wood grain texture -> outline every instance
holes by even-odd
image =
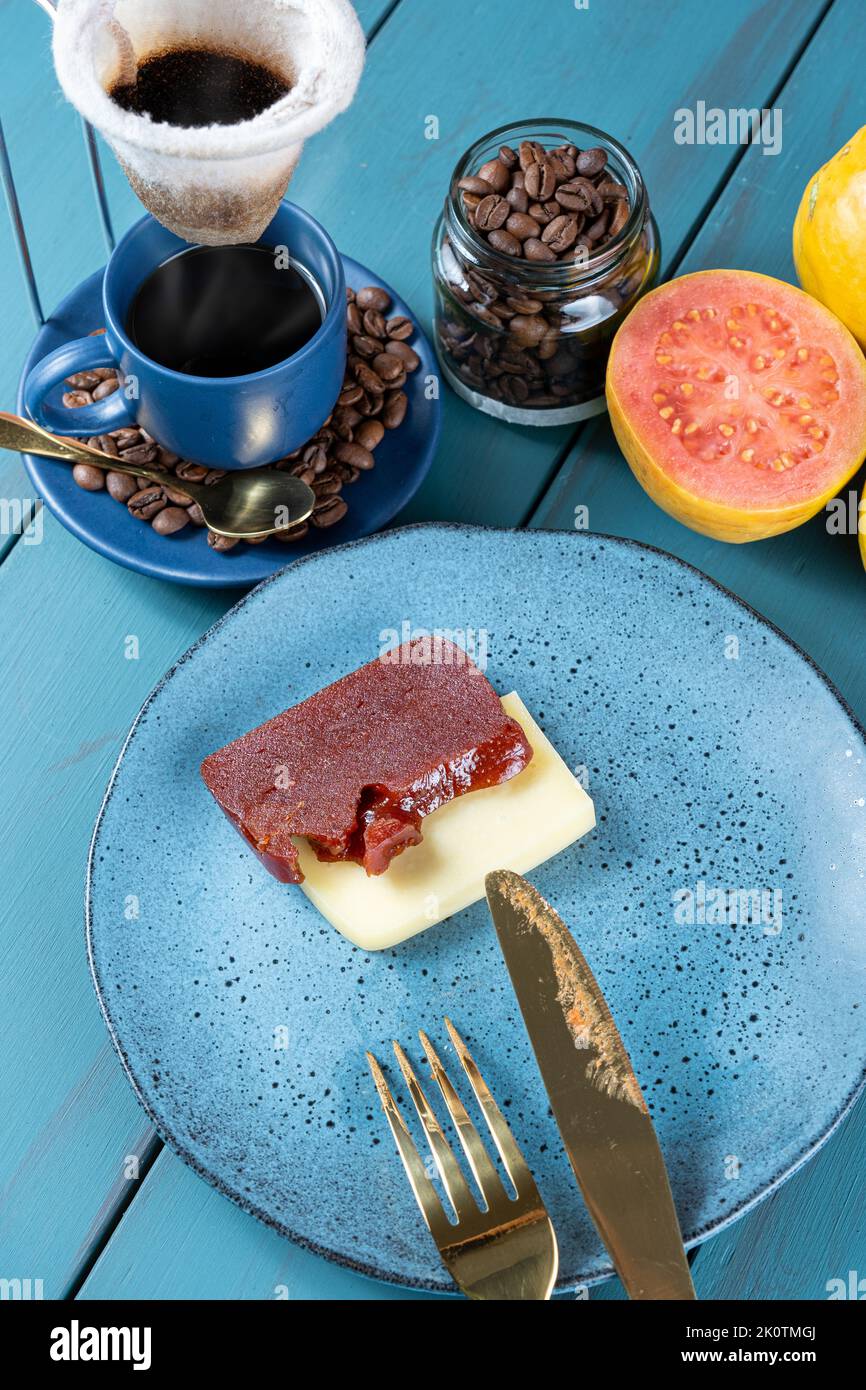
[[[349,1301],[414,1299],[433,1302],[437,1295],[414,1293],[365,1278],[295,1246],[235,1207],[164,1149],[83,1287],[80,1299],[139,1298],[144,1287],[150,1291],[146,1297],[194,1299],[225,1298],[225,1264],[231,1260],[233,1300],[304,1300],[324,1298]]]
[[[619,452],[606,420],[586,428],[533,518],[532,526],[572,528],[577,506],[588,506],[591,529],[643,540],[679,555],[726,585],[781,627],[825,670],[862,720],[866,722],[866,672],[861,643],[866,584],[854,537],[829,536],[823,514],[793,533],[764,542],[733,547],[696,535],[661,513],[638,487]],[[733,264],[794,281],[789,232],[808,175],[839,148],[862,120],[860,53],[850,42],[861,13],[855,0],[837,0],[781,95],[783,150],[776,158],[751,149],[700,232],[682,268],[683,272]],[[866,1132],[866,1104],[862,1101],[822,1152],[772,1198],[698,1251],[693,1273],[702,1298],[826,1298],[826,1281],[866,1267],[862,1153]],[[825,80],[833,72],[832,98]],[[696,152],[683,150],[684,163]]]
[[[16,545],[0,570],[0,605],[8,664],[0,719],[6,775],[0,832],[15,873],[5,932],[11,944],[0,1036],[9,1065],[1,1084],[16,1121],[0,1142],[0,1182],[16,1199],[5,1204],[0,1242],[6,1274],[45,1278],[47,1293],[69,1288],[130,1193],[118,1165],[147,1144],[142,1116],[108,1047],[89,984],[81,943],[81,881],[90,828],[121,739],[143,697],[165,668],[227,606],[231,596],[187,592],[120,570],[83,548],[48,517],[41,546]],[[356,105],[306,149],[291,194],[325,221],[344,251],[374,263],[419,310],[429,314],[429,236],[456,155],[484,128],[542,109],[590,119],[622,136],[644,166],[669,255],[678,248],[730,167],[735,151],[704,148],[685,172],[671,139],[672,111],[692,94],[719,104],[763,105],[811,26],[816,8],[809,0],[780,5],[741,0],[719,8],[684,5],[676,23],[660,21],[658,7],[616,0],[580,12],[564,2],[544,14],[513,0],[492,11],[482,0],[403,0],[375,39]],[[85,1294],[153,1296],[264,1296],[282,1281],[295,1297],[380,1297],[383,1289],[286,1246],[162,1153],[85,1285]],[[19,2],[7,62],[15,80],[3,111],[15,163],[47,307],[104,258],[77,121],[57,97],[47,54],[47,19]],[[568,433],[507,429],[448,398],[440,459],[410,515],[518,524],[537,503]],[[11,405],[18,366],[31,336],[23,293],[11,269],[11,243],[2,224],[0,305],[6,312],[0,400]],[[140,211],[110,157],[105,164],[119,230]],[[0,475],[2,495],[28,494],[20,474]],[[121,646],[128,633],[140,637],[141,659],[126,663]],[[432,113],[441,121],[439,141],[424,140],[424,121]],[[522,109],[515,111],[512,72],[520,56]],[[571,495],[560,474],[557,494]],[[388,10],[371,4],[366,17]]]

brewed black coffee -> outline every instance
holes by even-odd
[[[284,252],[258,245],[192,247],[164,262],[144,280],[133,301],[126,324],[130,338],[146,356],[172,370],[186,374],[210,377],[245,375],[264,370],[293,355],[311,339],[323,322],[322,302],[309,276],[293,265],[285,264]]]
[[[134,82],[116,84],[108,91],[113,100],[126,110],[150,116],[153,120],[179,126],[198,127],[214,124],[233,124],[250,119],[286,95],[291,88],[284,78],[262,63],[231,52],[194,47],[172,49],[151,56],[140,63]]]

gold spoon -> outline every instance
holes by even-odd
[[[271,469],[236,470],[227,472],[223,478],[210,485],[190,482],[145,466],[129,464],[72,438],[55,436],[33,422],[13,414],[0,411],[0,448],[50,457],[74,464],[87,463],[111,472],[127,474],[182,493],[199,506],[207,526],[219,535],[239,539],[269,535],[299,524],[310,516],[315,500],[314,491],[298,477]]]

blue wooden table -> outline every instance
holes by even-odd
[[[46,514],[40,544],[13,533],[0,535],[0,632],[4,657],[0,727],[3,960],[0,1012],[0,1277],[42,1279],[45,1297],[392,1299],[408,1297],[292,1247],[218,1195],[162,1146],[133,1097],[100,1019],[86,964],[82,933],[82,884],[90,832],[109,773],[132,716],[161,674],[238,596],[174,588],[120,569],[89,551]],[[359,12],[369,38],[368,65],[352,110],[308,145],[290,192],[326,224],[343,251],[380,269],[428,325],[431,308],[429,236],[456,158],[475,137],[500,123],[540,113],[589,121],[617,135],[639,159],[662,232],[665,273],[735,265],[793,280],[789,230],[806,177],[866,121],[862,0],[683,0],[663,6],[648,0],[360,0]],[[862,640],[866,583],[852,538],[827,535],[824,517],[775,541],[734,548],[692,534],[657,510],[631,479],[604,418],[579,428],[516,429],[476,414],[448,393],[440,452],[425,485],[403,517],[570,529],[578,506],[588,507],[591,529],[642,539],[679,555],[730,587],[802,644],[866,720],[866,670]],[[866,1107],[862,1101],[818,1156],[767,1201],[700,1249],[693,1263],[701,1298],[826,1298],[828,1281],[866,1273],[866,1207],[863,1178]],[[78,119],[59,95],[49,56],[49,20],[26,0],[0,0],[0,105],[45,310],[103,262],[104,252]],[[784,113],[782,150],[770,158],[756,146],[675,144],[674,111],[701,101],[717,107],[777,107]],[[14,408],[17,376],[34,331],[7,221],[0,216],[0,407]],[[110,154],[105,160],[111,214],[121,232],[140,211]],[[33,496],[16,455],[0,455],[0,498],[27,503]],[[591,1291],[593,1299],[623,1297],[615,1281]],[[130,634],[138,638],[138,660],[125,659]]]

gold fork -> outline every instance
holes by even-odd
[[[470,1053],[448,1017],[444,1022],[516,1194],[510,1196],[425,1031],[419,1031],[419,1037],[487,1209],[480,1209],[436,1117],[401,1046],[394,1040],[393,1049],[427,1139],[432,1156],[457,1222],[450,1221],[375,1056],[365,1053],[381,1102],[419,1208],[436,1243],[445,1266],[463,1293],[475,1300],[549,1300],[558,1269],[558,1251],[554,1230],[527,1164]]]

